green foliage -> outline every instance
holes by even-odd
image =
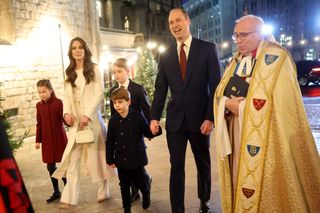
[[[22,136],[18,137],[14,137],[14,131],[12,130],[12,126],[10,122],[10,120],[7,113],[3,110],[1,102],[5,100],[4,99],[1,95],[1,89],[0,92],[0,118],[3,123],[3,125],[7,135],[10,147],[13,153],[21,147],[23,143],[23,140],[28,136],[29,132],[29,130],[26,130]],[[0,82],[0,88],[2,84]]]
[[[148,95],[151,105],[153,100],[155,87],[155,81],[158,69],[157,64],[157,63],[154,59],[151,52],[144,48],[140,54],[138,61],[136,65],[136,76],[135,81],[139,83],[144,86]],[[168,93],[164,108],[164,112],[162,113],[162,117],[166,117],[166,108],[171,95],[169,90]]]
[[[105,99],[105,110],[103,114],[105,118],[109,119],[111,117],[111,113],[110,98],[109,89],[110,88],[106,89],[104,93]]]
[[[150,102],[151,104],[153,99],[155,86],[155,80],[157,72],[157,64],[153,57],[151,52],[147,49],[143,49],[139,56],[136,66],[136,77],[134,80],[144,86],[148,95]]]

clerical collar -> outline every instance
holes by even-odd
[[[237,66],[236,67],[234,73],[241,77],[250,77],[254,68],[255,67],[257,50],[259,48],[256,48],[250,55],[246,56],[244,56],[240,54],[236,57]]]
[[[253,52],[252,50],[251,56],[252,54],[252,58],[256,58],[256,56],[258,48],[256,48]]]

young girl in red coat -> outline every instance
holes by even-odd
[[[41,101],[37,103],[36,107],[37,111],[36,141],[35,148],[40,150],[40,144],[42,144],[42,158],[43,162],[47,164],[47,169],[50,175],[52,184],[54,191],[50,198],[45,201],[51,202],[60,198],[61,194],[59,188],[57,179],[51,177],[56,169],[56,163],[61,161],[62,156],[67,143],[67,137],[63,125],[63,105],[61,100],[56,97],[51,84],[50,80],[44,79],[37,82],[37,87],[38,91]],[[62,178],[65,185],[66,183],[66,179]]]

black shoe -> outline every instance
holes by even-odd
[[[149,208],[150,204],[150,191],[149,193],[143,194],[142,208],[145,209]]]
[[[131,186],[131,188],[132,190],[130,199],[131,203],[132,203],[138,199],[140,198],[140,194],[139,193],[138,188]]]
[[[124,208],[124,213],[131,213],[131,208]]]
[[[211,211],[209,204],[209,201],[201,201],[200,204],[199,213],[210,213]]]
[[[60,199],[61,195],[60,193],[53,193],[50,198],[46,200],[48,203],[52,202],[58,199]]]

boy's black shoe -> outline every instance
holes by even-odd
[[[131,208],[125,208],[124,211],[124,213],[131,213]]]
[[[138,189],[135,185],[131,185],[131,195],[130,200],[132,204],[135,200],[136,200],[140,198],[139,190]]]
[[[150,204],[150,191],[149,193],[143,194],[142,208],[145,209],[149,208]]]
[[[48,203],[52,202],[58,199],[60,199],[61,195],[60,193],[53,193],[50,198],[46,200]]]

